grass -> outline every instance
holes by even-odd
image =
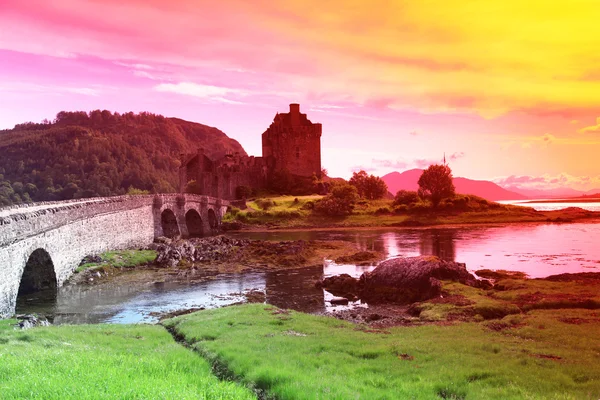
[[[155,250],[121,250],[117,251],[111,251],[100,254],[102,261],[97,263],[86,263],[79,266],[76,270],[76,272],[81,272],[85,270],[106,267],[121,267],[125,268],[137,266],[149,263],[155,260],[157,254]]]
[[[4,320],[0,322],[0,398],[5,399],[207,399],[251,399],[256,398],[251,391],[232,382],[219,381],[211,372],[211,366],[196,354],[175,342],[169,333],[162,327],[141,325],[100,325],[56,326],[30,329],[26,331],[14,330],[12,325],[16,321]]]
[[[312,207],[322,196],[315,195],[311,196],[285,196],[258,198],[247,202],[248,210],[235,210],[225,215],[223,220],[228,222],[237,221],[257,227],[277,228],[282,229],[348,227],[386,227],[419,226],[537,222],[567,222],[589,218],[597,218],[599,214],[588,211],[574,209],[542,212],[526,207],[498,204],[475,196],[459,195],[453,200],[444,200],[436,210],[427,202],[422,201],[414,205],[394,206],[392,200],[359,201],[352,214],[346,217],[335,217],[318,214],[312,211]]]
[[[209,359],[224,365],[247,383],[268,391],[279,399],[396,399],[400,398],[439,399],[597,399],[600,392],[600,320],[598,313],[587,310],[537,310],[524,315],[509,315],[500,320],[451,324],[430,324],[419,326],[391,328],[386,331],[371,330],[329,317],[309,315],[262,305],[243,305],[201,312],[175,318],[166,322],[199,352]],[[587,321],[583,324],[564,323],[565,314]],[[507,325],[510,329],[495,329],[491,322]]]

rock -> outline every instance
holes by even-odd
[[[21,329],[29,329],[34,327],[43,326],[50,326],[50,324],[46,318],[39,317],[35,315],[28,314],[26,315],[16,315],[16,317],[19,321],[15,326]]]
[[[85,264],[94,263],[99,264],[97,263],[102,263],[103,261],[102,257],[98,255],[86,255],[79,264],[80,266]]]
[[[364,273],[360,278],[358,284],[360,298],[371,303],[393,302],[398,303],[411,303],[426,300],[440,295],[442,286],[440,280],[448,280],[457,281],[472,286],[479,286],[477,279],[467,271],[464,263],[446,261],[434,256],[422,256],[407,258],[398,258],[385,261],[378,265],[373,271]]]
[[[341,297],[334,297],[328,301],[331,303],[329,304],[334,305],[346,305],[350,302],[349,301],[347,298]]]
[[[323,279],[319,282],[318,287],[324,288],[331,293],[340,295],[357,293],[358,287],[358,279],[354,278],[347,274],[342,274],[335,276],[327,277]]]
[[[364,319],[368,322],[376,321],[380,320],[384,318],[386,318],[381,315],[376,313],[371,313],[373,314],[370,314]]]
[[[224,236],[206,237],[205,238],[173,241],[155,246],[157,253],[156,263],[163,266],[176,267],[183,259],[190,262],[203,261],[220,261],[228,258],[234,249],[247,246],[250,242],[249,240],[231,238]]]

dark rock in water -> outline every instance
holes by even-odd
[[[341,297],[333,297],[330,301],[329,299],[330,304],[335,305],[346,305],[350,302],[349,301],[347,298]]]
[[[353,294],[357,293],[358,289],[358,279],[354,278],[347,274],[343,274],[335,276],[327,277],[318,282],[315,286],[323,288],[332,293],[341,295],[346,294]]]
[[[419,256],[421,257],[401,258],[387,260],[378,265],[373,271],[364,273],[360,278],[358,284],[361,299],[371,303],[393,302],[398,303],[409,303],[426,300],[440,295],[442,286],[440,280],[450,280],[473,286],[479,285],[475,277],[468,272],[464,263],[446,261],[434,256]]]
[[[35,316],[37,315],[26,314],[28,315],[16,315],[16,319],[20,321],[15,325],[15,326],[21,329],[29,329],[34,327],[43,326],[50,326],[50,324],[46,318]]]

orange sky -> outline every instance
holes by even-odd
[[[52,117],[58,110],[97,109],[148,111],[185,118],[218,127],[241,142],[250,154],[260,154],[260,136],[277,111],[286,111],[289,103],[298,101],[311,120],[323,123],[323,164],[333,175],[346,177],[361,166],[376,174],[407,169],[441,159],[443,152],[454,157],[451,162],[455,175],[542,187],[568,186],[580,189],[600,188],[600,168],[597,159],[600,148],[600,8],[597,1],[398,1],[254,1],[65,0],[0,0],[0,128],[10,127],[16,123]]]

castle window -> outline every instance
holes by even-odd
[[[300,151],[299,147],[296,147],[296,158],[300,158]]]

